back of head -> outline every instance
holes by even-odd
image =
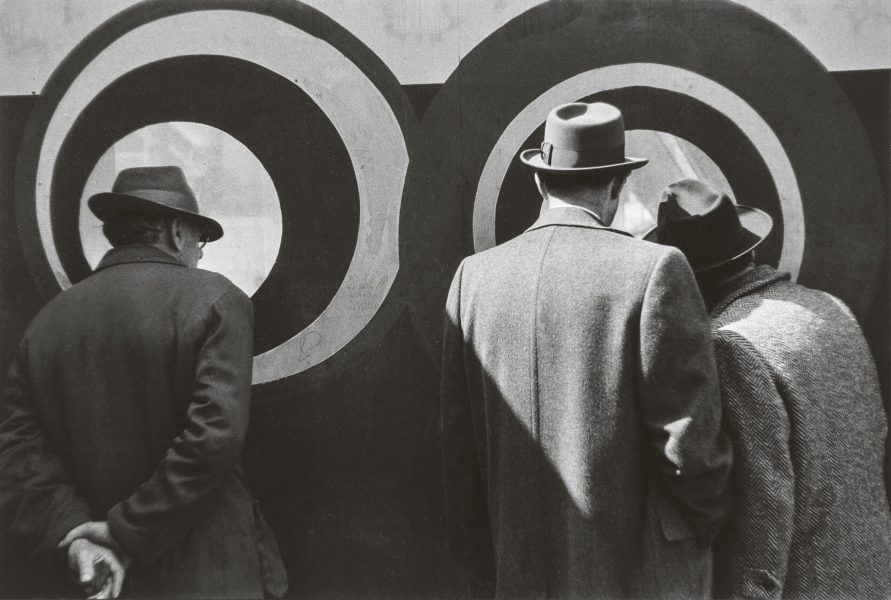
[[[608,190],[612,182],[620,176],[623,180],[626,173],[580,171],[563,173],[539,171],[536,176],[542,184],[548,195],[553,197],[566,198],[577,196],[581,194]]]
[[[736,281],[751,269],[754,263],[754,250],[766,237],[772,227],[772,218],[761,210],[734,203],[726,193],[721,193],[707,183],[693,179],[683,179],[670,184],[664,189],[658,211],[657,226],[647,235],[646,239],[679,248],[690,263],[707,303],[711,304],[735,285]]]
[[[556,200],[590,209],[605,224],[610,223],[615,214],[620,191],[629,172],[646,164],[648,160],[625,156],[625,129],[621,111],[612,105],[600,102],[591,103],[575,102],[557,106],[549,113],[545,125],[544,139],[539,148],[525,150],[520,154],[521,161],[535,170],[537,183],[543,199],[552,201]]]
[[[657,226],[645,237],[650,241],[677,247],[683,252],[695,273],[699,275],[728,264],[733,264],[737,259],[750,254],[765,239],[772,228],[772,218],[766,213],[758,209],[734,203],[726,193],[719,192],[707,183],[693,179],[682,179],[667,186],[663,191],[658,209]]]
[[[125,211],[107,214],[103,226],[103,233],[113,247],[135,244],[158,246],[164,244],[164,232],[172,219],[171,217],[146,211]]]

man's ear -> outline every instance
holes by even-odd
[[[619,175],[614,176],[611,183],[610,192],[610,199],[613,200],[619,198],[628,176],[627,172]]]
[[[185,227],[184,220],[179,217],[175,217],[170,223],[171,242],[175,251],[178,252],[182,251],[185,246]]]
[[[545,200],[548,198],[547,192],[547,188],[546,184],[538,171],[537,170],[534,174],[535,183],[538,190],[542,199]]]

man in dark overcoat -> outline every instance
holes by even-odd
[[[145,167],[120,171],[111,193],[99,193],[88,200],[112,246],[91,275],[53,298],[32,321],[18,347],[0,401],[0,521],[24,552],[51,553],[55,548],[84,540],[111,548],[125,565],[131,559],[124,594],[154,597],[213,597],[262,598],[264,592],[282,594],[287,584],[275,543],[245,485],[239,462],[249,418],[253,335],[252,303],[247,296],[223,276],[196,268],[205,243],[222,237],[222,226],[199,212],[197,200],[178,167]]]
[[[520,158],[534,169],[544,205],[539,219],[523,234],[504,244],[465,259],[457,269],[447,299],[442,367],[442,443],[446,524],[451,554],[473,582],[473,592],[503,597],[636,597],[653,591],[643,570],[648,498],[656,484],[667,490],[665,515],[681,515],[681,520],[669,519],[660,535],[708,544],[729,509],[730,442],[722,435],[719,387],[705,310],[688,264],[679,251],[644,242],[609,227],[619,205],[621,190],[629,173],[648,161],[625,157],[622,113],[604,103],[574,103],[557,107],[548,116],[542,148],[524,151]]]
[[[760,210],[737,204],[702,181],[681,179],[665,188],[653,239],[679,247],[690,261],[710,312],[728,429],[734,444],[735,506],[727,527],[716,544],[715,579],[717,597],[884,598],[891,596],[891,521],[883,475],[887,426],[874,361],[854,315],[838,298],[791,282],[790,276],[765,265],[755,266],[753,251],[772,229],[772,219]]]

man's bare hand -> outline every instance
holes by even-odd
[[[97,521],[84,523],[74,528],[68,532],[58,545],[59,549],[69,545],[77,539],[82,538],[103,546],[118,550],[119,546],[112,536],[107,521]]]
[[[111,549],[92,542],[86,539],[81,538],[73,540],[68,546],[68,564],[73,576],[89,599],[102,599],[117,598],[121,591],[129,561],[126,557],[120,556]]]

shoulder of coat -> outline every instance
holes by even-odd
[[[194,275],[195,279],[196,287],[201,287],[206,294],[211,299],[218,299],[226,296],[241,300],[250,300],[246,293],[225,276],[218,273],[201,269],[191,269],[189,275]]]

